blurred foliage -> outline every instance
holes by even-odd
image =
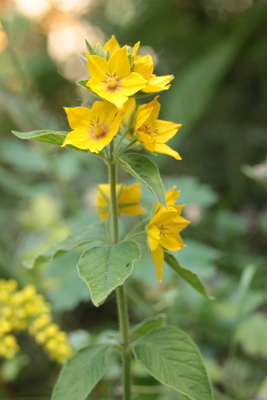
[[[86,79],[87,75],[77,53],[85,51],[84,38],[94,43],[115,34],[121,44],[141,41],[141,53],[153,52],[158,75],[174,73],[175,77],[171,90],[161,95],[162,111],[160,118],[184,124],[171,145],[183,156],[183,161],[177,162],[160,155],[155,159],[165,176],[164,182],[166,190],[176,184],[181,191],[180,202],[188,204],[183,213],[192,223],[183,236],[187,246],[177,254],[181,265],[197,272],[216,299],[212,301],[203,298],[185,283],[177,279],[166,264],[162,284],[158,284],[149,253],[137,263],[132,277],[127,283],[132,324],[136,324],[146,317],[151,317],[157,312],[164,312],[169,322],[186,330],[200,347],[215,387],[216,400],[267,400],[266,333],[266,255],[267,221],[266,184],[266,132],[267,80],[266,76],[267,4],[265,0],[169,0],[163,1],[142,0],[63,1],[37,2],[33,8],[32,1],[2,0],[0,4],[1,23],[0,28],[0,224],[0,278],[15,278],[21,286],[32,282],[52,302],[56,319],[69,334],[75,349],[112,337],[117,326],[115,296],[99,308],[92,307],[86,286],[78,276],[75,267],[76,251],[71,252],[71,258],[61,255],[51,263],[45,261],[32,269],[23,266],[27,260],[67,235],[72,230],[99,220],[95,214],[96,184],[106,182],[106,167],[95,157],[65,149],[56,149],[46,144],[21,141],[11,135],[11,130],[26,131],[37,129],[66,130],[67,125],[63,107],[90,103],[92,99],[88,93],[74,84],[75,80]],[[15,399],[32,396],[49,396],[59,370],[27,336],[18,338],[23,352],[11,361],[1,361],[0,398]],[[136,400],[172,400],[180,397],[155,382],[140,365],[134,365]],[[120,376],[119,363],[116,357],[111,362],[104,378],[89,399],[118,399],[118,388],[113,386],[112,379]],[[153,208],[151,194],[144,190],[143,201],[148,210]],[[131,219],[125,219],[122,227],[131,226]]]

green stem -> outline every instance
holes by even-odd
[[[116,162],[114,159],[114,145],[113,140],[110,145],[110,152],[109,173],[110,194],[111,210],[111,216],[113,232],[113,242],[114,244],[118,242],[119,240],[118,213],[117,196],[116,190],[117,176],[117,168]]]
[[[128,314],[126,298],[124,287],[123,285],[117,287],[116,291],[118,308],[119,320],[121,335],[123,351],[123,377],[124,391],[124,395],[123,400],[131,400],[131,353],[129,349],[129,329]]]
[[[129,323],[127,306],[126,297],[123,285],[117,287],[116,292],[118,308],[118,313],[122,344],[123,356],[123,375],[124,393],[123,400],[131,400],[131,353],[129,349]],[[118,211],[116,188],[117,178],[116,163],[114,155],[114,145],[113,140],[110,145],[109,176],[110,191],[111,215],[113,234],[113,244],[117,243],[119,240]]]
[[[135,139],[133,140],[127,145],[123,148],[117,153],[117,156],[121,155],[123,153],[135,143],[138,141]]]
[[[126,128],[120,137],[116,145],[116,150],[115,148],[116,152],[117,152],[122,141],[125,137],[131,130],[131,128],[127,128],[127,130]]]
[[[148,223],[151,219],[152,218],[147,218],[143,220],[138,223],[127,235],[128,238],[131,234],[132,234],[139,228],[144,224]]]
[[[126,240],[130,240],[136,237],[144,235],[147,235],[147,232],[146,231],[142,231],[135,234],[127,236],[129,235],[127,235],[125,239]]]

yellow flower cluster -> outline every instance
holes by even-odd
[[[91,109],[84,107],[65,108],[70,126],[73,130],[66,137],[61,146],[72,145],[83,150],[87,149],[94,153],[98,153],[111,142],[118,132],[123,127],[130,114],[133,122],[131,131],[132,137],[125,136],[140,142],[147,151],[166,154],[181,160],[180,155],[164,143],[171,139],[182,125],[166,121],[159,120],[158,116],[160,109],[160,105],[158,101],[158,95],[152,102],[140,106],[136,109],[135,99],[131,97],[137,94],[151,94],[169,89],[173,75],[157,76],[153,75],[154,64],[151,55],[139,56],[137,53],[140,43],[136,43],[133,48],[126,46],[120,47],[114,35],[103,47],[99,43],[93,47],[90,46],[90,51],[86,53],[88,60],[88,70],[90,78],[86,84],[87,88],[103,100],[95,102]]]
[[[0,356],[7,358],[13,358],[15,354],[19,351],[19,347],[13,333],[27,329],[37,342],[42,345],[51,358],[61,364],[73,353],[68,344],[66,333],[61,331],[58,325],[52,323],[50,311],[50,306],[45,300],[43,296],[36,293],[34,285],[29,285],[18,291],[17,281],[11,280],[0,280]]]
[[[85,86],[103,100],[94,103],[91,109],[83,107],[66,108],[69,123],[73,131],[68,134],[62,146],[70,144],[81,149],[88,149],[92,152],[98,153],[120,133],[120,137],[115,148],[115,157],[120,154],[134,144],[141,144],[148,152],[166,154],[178,160],[182,159],[178,152],[172,149],[166,144],[177,132],[182,125],[159,119],[160,105],[157,95],[151,102],[137,106],[135,97],[156,93],[169,88],[174,75],[158,76],[153,75],[154,64],[151,55],[141,56],[137,54],[141,42],[136,43],[133,47],[127,46],[121,47],[113,35],[103,46],[99,43],[93,47],[88,44],[88,50],[86,54],[88,61],[88,70],[90,77]],[[190,223],[180,215],[183,207],[174,205],[179,194],[174,187],[166,193],[167,208],[158,205],[148,226],[148,244],[157,269],[158,280],[162,282],[162,277],[164,257],[164,249],[175,252],[184,246],[179,232]],[[141,196],[140,183],[126,187],[120,184],[116,187],[118,208],[119,214],[137,215],[145,212],[139,205]],[[110,199],[110,186],[106,184],[98,185],[97,204],[97,210],[103,221],[108,218]],[[129,141],[121,151],[119,145],[124,141]],[[104,155],[109,159],[109,152]]]

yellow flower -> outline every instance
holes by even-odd
[[[122,108],[124,103],[126,102],[129,96],[131,96],[147,85],[147,81],[142,76],[135,72],[131,72],[131,67],[126,45],[113,53],[108,61],[105,59],[97,55],[88,55],[88,70],[91,77],[86,85],[90,88],[90,90],[102,98],[109,101],[114,104],[119,108]]]
[[[119,44],[114,35],[112,35],[111,39],[108,40],[103,47],[103,48],[106,52],[108,51],[111,56],[117,51],[121,48]],[[131,53],[132,55],[136,55],[137,52],[140,45],[140,42],[137,42],[132,49]],[[129,54],[129,50],[131,49],[130,46],[126,46],[127,49]]]
[[[175,186],[166,193],[167,204],[168,208],[167,209],[159,205],[156,206],[156,211],[151,221],[148,226],[148,243],[157,271],[158,280],[162,283],[162,279],[164,256],[164,248],[171,251],[176,251],[185,246],[180,235],[179,234],[190,222],[183,218],[180,214],[184,205],[176,206],[174,205],[180,193],[175,191]]]
[[[138,73],[142,76],[147,80],[147,85],[143,88],[141,90],[146,93],[153,93],[169,89],[170,85],[170,81],[173,79],[173,75],[157,76],[153,74],[154,64],[151,55],[147,55],[145,56],[135,56],[134,61],[134,71]]]
[[[70,126],[73,130],[67,136],[64,141],[62,146],[70,144],[80,149],[88,149],[94,153],[99,153],[113,138],[117,134],[123,114],[123,111],[119,110],[112,104],[107,101],[97,101],[93,104],[92,109],[84,107],[65,108]]]
[[[160,105],[157,100],[158,96],[153,99],[153,101],[147,104],[139,106],[136,113],[135,128],[135,133],[138,139],[147,150],[151,152],[155,152],[169,155],[173,157],[178,160],[182,159],[176,151],[173,150],[167,145],[165,143],[174,136],[182,124],[176,124],[172,122],[157,119],[160,109]]]
[[[126,187],[122,184],[117,184],[116,189],[118,201],[118,209],[120,214],[135,215],[143,214],[146,212],[140,207],[139,203],[141,198],[140,182]],[[110,199],[110,184],[101,184],[97,186],[99,189],[97,195],[97,211],[100,215],[102,220],[106,220],[108,216]]]

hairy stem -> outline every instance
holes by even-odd
[[[123,353],[123,368],[124,400],[131,400],[131,353],[129,349],[129,323],[127,305],[124,287],[123,285],[117,287],[116,292],[118,308],[118,313]],[[119,240],[118,211],[116,188],[117,179],[116,164],[114,157],[114,145],[111,141],[110,148],[109,175],[111,211],[111,216],[113,235],[113,244],[117,243]]]

